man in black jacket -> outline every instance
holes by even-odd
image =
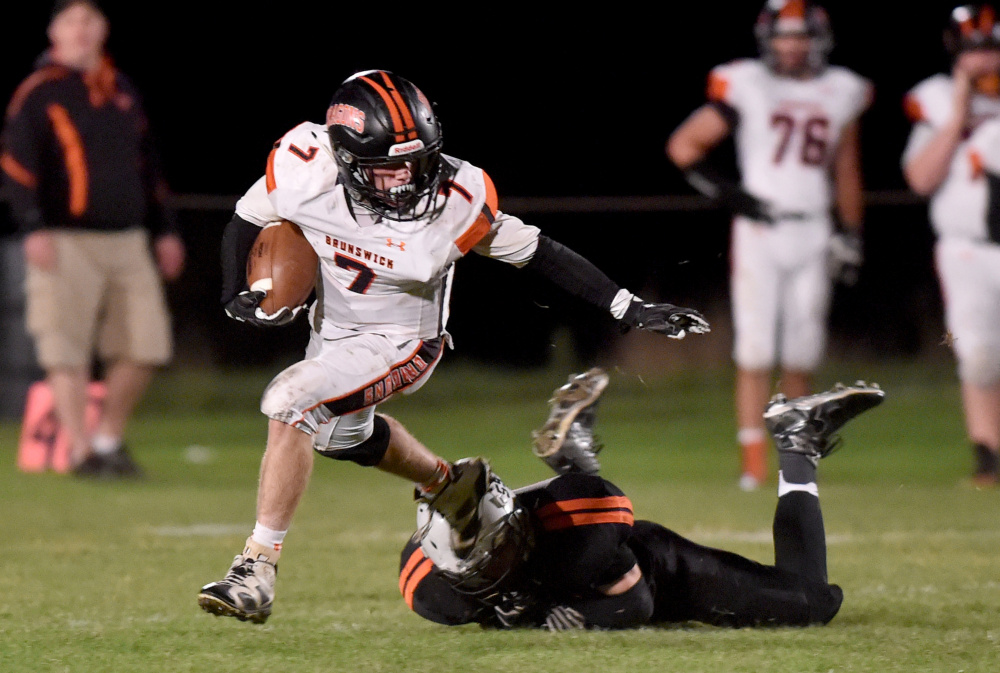
[[[617,486],[599,476],[592,431],[595,405],[608,379],[604,371],[594,369],[573,378],[553,395],[551,418],[535,437],[535,452],[559,473],[558,477],[510,492],[495,475],[480,505],[481,531],[471,550],[455,549],[446,522],[423,504],[418,512],[419,528],[402,551],[399,588],[409,606],[423,618],[446,625],[475,623],[494,628],[539,627],[555,630],[575,628],[629,628],[649,624],[695,621],[721,626],[802,626],[827,623],[837,614],[844,596],[839,586],[828,583],[825,534],[816,485],[817,462],[837,447],[836,431],[854,417],[880,403],[885,395],[877,385],[838,386],[819,394],[788,400],[779,395],[772,399],[763,416],[780,452],[779,496],[774,519],[775,565],[764,565],[727,551],[701,546],[656,523],[635,519],[629,499]]]
[[[156,367],[167,363],[173,354],[170,321],[161,279],[174,280],[183,270],[185,251],[177,227],[162,203],[166,191],[138,92],[104,52],[109,21],[94,0],[58,0],[47,31],[52,47],[40,58],[36,70],[18,87],[7,108],[0,160],[7,200],[24,241],[28,330],[34,338],[37,357],[52,388],[58,420],[67,433],[75,474],[91,477],[137,476],[140,471],[122,444],[127,421],[149,383]],[[106,393],[102,417],[92,434],[85,424],[88,385],[94,351],[106,362]]]

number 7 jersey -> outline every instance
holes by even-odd
[[[268,159],[266,175],[257,182],[238,203],[236,210],[242,218],[260,225],[282,218],[297,223],[320,258],[320,278],[317,283],[317,300],[311,314],[313,329],[328,340],[359,333],[377,333],[401,340],[438,338],[445,332],[454,262],[470,251],[515,264],[527,263],[537,246],[539,230],[497,210],[497,194],[486,172],[456,158],[441,155],[443,177],[437,198],[445,201],[443,212],[433,220],[398,221],[382,219],[353,203],[353,212],[333,158],[325,126],[304,122],[287,133],[275,146]]]
[[[873,88],[868,80],[843,67],[829,66],[820,74],[808,80],[777,76],[759,59],[741,59],[717,66],[709,75],[707,98],[735,115],[735,146],[744,188],[753,195],[771,203],[776,213],[799,213],[825,218],[832,204],[830,166],[844,128],[858,118],[871,103]]]

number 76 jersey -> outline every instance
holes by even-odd
[[[826,218],[832,203],[830,168],[844,128],[857,119],[871,104],[873,90],[869,80],[843,67],[829,66],[818,75],[808,79],[797,79],[775,75],[760,59],[741,59],[717,66],[709,75],[707,98],[735,115],[735,146],[744,188],[752,194],[772,204],[776,212],[796,212]]]

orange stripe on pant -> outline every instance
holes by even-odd
[[[79,217],[85,213],[88,203],[88,173],[82,140],[77,129],[73,123],[68,112],[63,106],[56,104],[50,104],[47,109],[47,113],[52,123],[55,134],[63,149],[69,184],[69,211],[71,215]]]

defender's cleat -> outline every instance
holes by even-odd
[[[559,473],[578,471],[591,474],[597,473],[601,467],[595,455],[603,448],[594,440],[593,429],[596,418],[596,405],[609,380],[608,374],[601,369],[595,367],[582,374],[570,376],[567,383],[555,391],[549,402],[550,414],[544,425],[532,433],[533,443],[533,453]]]
[[[458,550],[466,549],[472,545],[478,532],[479,523],[477,515],[480,501],[486,492],[491,472],[489,464],[484,458],[465,458],[451,464],[451,479],[436,493],[427,493],[417,492],[417,499],[427,504],[442,515],[452,528],[456,536],[455,545]]]
[[[218,616],[231,616],[243,621],[248,621],[260,624],[265,622],[270,615],[275,593],[275,585],[277,566],[262,553],[258,554],[252,551],[249,544],[245,551],[235,557],[228,573],[221,581],[209,583],[202,588],[198,596],[198,604],[204,610]]]
[[[789,400],[783,395],[773,396],[764,413],[765,425],[773,437],[779,452],[788,451],[805,454],[816,466],[820,459],[828,455],[836,449],[841,439],[833,434],[855,417],[881,403],[886,395],[878,385],[858,381],[851,387],[839,383],[826,392]]]

